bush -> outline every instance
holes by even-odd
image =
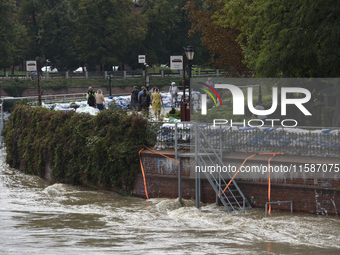
[[[6,161],[11,167],[20,168],[24,173],[37,175],[44,177],[47,162],[51,167],[54,181],[73,184],[81,184],[92,187],[105,187],[119,191],[123,189],[127,191],[133,188],[136,173],[139,168],[139,150],[144,147],[153,145],[148,142],[146,134],[147,126],[147,120],[137,115],[129,115],[124,111],[113,108],[103,111],[96,116],[91,116],[87,114],[78,114],[73,112],[53,111],[40,107],[31,107],[23,103],[16,103],[9,119],[4,128],[3,134],[5,139],[7,156]]]

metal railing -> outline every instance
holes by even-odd
[[[49,72],[47,76],[46,72],[43,72],[41,79],[66,78],[107,78],[107,76],[111,76],[111,78],[136,78],[145,76],[145,72],[140,70],[126,70],[122,71],[92,71],[82,72],[64,71],[60,71],[56,73]],[[192,77],[218,76],[225,73],[225,71],[221,71],[218,69],[212,70],[208,70],[192,69]],[[175,70],[177,71],[169,70],[164,70],[154,71],[148,70],[148,75],[155,76],[182,76],[182,70]],[[6,73],[0,75],[0,79],[20,78],[27,79],[31,79],[30,73],[24,74],[11,74],[8,72],[4,72]]]
[[[245,128],[235,129],[225,126],[214,126],[210,124],[199,124],[202,134],[204,134],[211,145],[213,149],[222,149],[223,151],[250,152],[254,153],[279,151],[283,152],[287,155],[306,156],[340,157],[340,128],[334,128],[309,127],[289,128]],[[151,126],[155,129],[149,133],[149,139],[155,143],[161,149],[174,146],[175,132],[175,123],[153,122]],[[180,147],[184,148],[189,147],[190,143],[194,136],[189,127],[179,123],[177,139]]]
[[[228,212],[240,210],[244,213],[246,208],[251,208],[249,201],[248,201],[235,180],[232,181],[232,185],[229,185],[232,178],[231,174],[227,171],[227,179],[225,179],[220,171],[213,172],[207,171],[203,171],[203,173],[216,193],[217,200],[221,201],[224,206]],[[194,149],[195,155],[195,162],[196,166],[213,166],[218,165],[224,168],[224,163],[222,160],[222,152],[217,148],[213,147],[211,143],[210,144],[211,139],[206,136],[206,132],[203,132],[204,129],[196,123],[192,124],[195,131],[195,139],[194,141],[195,145]],[[197,198],[200,197],[201,189],[201,185],[199,180],[201,173],[195,171],[196,186],[196,207],[199,207],[198,199]],[[222,133],[221,127],[219,130],[215,130],[215,134],[217,132]]]

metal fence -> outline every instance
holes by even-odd
[[[57,73],[48,73],[44,72],[41,79],[66,78],[109,78],[107,77],[116,78],[136,78],[145,77],[145,71],[139,70],[126,70],[122,71],[88,71],[84,72],[60,71]],[[226,73],[221,71],[218,69],[212,70],[206,71],[208,70],[192,69],[192,77],[211,76],[218,76]],[[151,73],[149,69],[148,74],[150,76],[160,76],[162,77],[167,76],[183,76],[183,70],[161,70],[152,72]],[[9,72],[6,72],[2,75],[0,75],[0,79],[19,78],[27,79],[31,79],[30,73],[28,72],[25,74],[9,74]]]
[[[203,134],[207,137],[207,141],[203,141],[202,137],[198,137],[203,145],[208,147],[208,144],[203,144],[209,142],[215,150],[258,153],[261,152],[282,152],[288,155],[314,156],[331,157],[336,157],[340,158],[340,129],[336,128],[305,127],[293,128],[272,127],[252,128],[235,127],[231,128],[226,126],[214,126],[210,124],[199,124]],[[149,138],[155,145],[155,149],[173,148],[176,140],[179,148],[189,149],[194,142],[196,138],[190,124],[185,122],[173,123],[154,122],[150,124]]]

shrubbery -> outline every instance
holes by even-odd
[[[54,181],[73,184],[81,184],[92,187],[104,187],[116,190],[129,190],[133,188],[136,171],[139,171],[139,150],[145,146],[152,146],[147,140],[147,120],[136,114],[128,115],[124,110],[110,109],[103,111],[96,116],[91,116],[87,114],[78,114],[73,112],[53,111],[40,107],[31,107],[23,103],[16,103],[9,119],[4,128],[3,133],[5,140],[7,155],[6,161],[11,167],[20,168],[24,173],[37,175],[44,177],[47,162],[51,167]]]
[[[109,79],[100,78],[90,79],[75,79],[57,78],[46,80],[47,79],[40,80],[40,86],[43,95],[45,89],[52,89],[56,91],[72,87],[81,87],[88,88],[89,86],[96,87],[109,87]],[[22,97],[24,92],[28,88],[37,88],[38,84],[37,79],[32,81],[33,80],[20,79],[17,78],[13,79],[7,79],[3,80],[1,86],[6,92],[9,96],[18,97]],[[178,76],[167,76],[163,77],[157,76],[152,76],[150,79],[150,87],[156,87],[161,88],[165,86],[170,86],[171,82],[176,82],[177,86],[182,90],[182,77]],[[140,78],[118,79],[112,79],[112,87],[119,87],[121,88],[137,86],[139,89],[145,85],[145,78]]]

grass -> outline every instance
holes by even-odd
[[[90,87],[88,86],[97,87],[109,87],[109,79],[100,78],[90,79],[81,79],[73,78],[75,79],[57,78],[46,80],[40,80],[40,87],[48,87],[54,89],[70,87]],[[136,86],[140,89],[145,83],[145,78],[138,78],[120,79],[111,79],[111,87],[129,87]],[[176,82],[180,87],[182,83],[182,77],[157,77],[151,76],[150,81],[150,87],[157,87],[161,88],[165,86],[170,86],[172,81]],[[28,88],[29,87],[37,87],[37,80],[33,80],[20,79],[16,78],[12,79],[3,79],[1,86],[4,88],[8,87],[17,86]]]

